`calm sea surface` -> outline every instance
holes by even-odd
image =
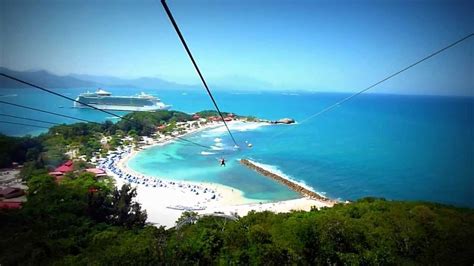
[[[238,151],[233,150],[231,140],[222,129],[199,132],[189,138],[213,148],[207,149],[181,143],[145,150],[129,162],[129,166],[145,174],[188,180],[217,182],[242,190],[248,198],[264,200],[290,199],[298,196],[287,188],[240,165],[237,160],[246,157],[278,169],[292,178],[308,185],[332,198],[352,200],[369,195],[391,199],[423,200],[474,207],[474,98],[379,95],[362,95],[327,113],[303,123],[289,126],[284,125],[253,128],[249,125],[233,126],[234,135],[243,148]],[[216,92],[216,98],[222,110],[269,119],[290,117],[300,121],[342,98],[345,94],[249,93]],[[0,89],[0,100],[17,103],[96,121],[110,120],[110,116],[93,110],[73,109],[69,101],[31,89]],[[149,93],[157,95],[167,104],[172,104],[174,109],[190,112],[213,108],[204,91],[168,91],[144,90]],[[36,113],[0,104],[0,112],[57,122],[73,123],[73,120]],[[0,132],[10,135],[37,134],[42,131],[34,128],[0,124]],[[135,89],[114,88],[109,90],[118,95],[130,95],[139,92]],[[55,90],[75,98],[84,88]],[[223,156],[229,161],[226,167],[219,167],[218,160]],[[246,141],[253,144],[253,148],[246,148]],[[4,121],[21,121],[0,117]]]

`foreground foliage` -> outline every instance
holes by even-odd
[[[251,213],[238,221],[225,223],[221,220],[213,218],[200,219],[197,223],[173,232],[168,241],[168,255],[170,259],[178,258],[185,263],[224,263],[279,265],[286,264],[358,264],[375,265],[398,264],[471,264],[474,260],[474,246],[471,240],[474,236],[474,214],[473,210],[459,209],[436,204],[407,202],[391,202],[380,199],[367,198],[348,205],[340,205],[330,208],[308,212],[295,212],[287,214],[276,214],[269,212]]]
[[[136,230],[143,230],[147,216],[137,203],[133,201],[136,191],[125,184],[120,190],[113,188],[113,184],[107,179],[99,181],[90,174],[81,174],[77,175],[70,175],[62,180],[60,184],[56,183],[53,177],[46,175],[32,176],[28,182],[29,192],[27,201],[20,210],[0,210],[0,224],[2,235],[0,239],[0,265],[21,264],[42,264],[63,261],[73,255],[80,254],[97,241],[99,237],[111,232],[121,231],[130,234]]]
[[[126,185],[121,190],[113,189],[109,183],[95,180],[91,175],[83,174],[69,177],[58,185],[50,177],[42,175],[32,177],[29,181],[30,192],[27,201],[21,210],[0,212],[0,223],[2,234],[0,241],[0,265],[36,264],[84,265],[88,264],[139,265],[178,264],[259,264],[272,265],[295,264],[356,264],[373,265],[396,264],[436,264],[465,265],[473,263],[474,211],[429,203],[407,202],[395,202],[369,198],[345,205],[307,212],[295,212],[284,214],[276,214],[269,212],[251,213],[237,221],[230,221],[215,217],[200,218],[196,223],[166,230],[145,224],[146,215],[134,201],[135,191]]]

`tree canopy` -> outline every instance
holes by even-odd
[[[310,265],[345,264],[358,265],[433,264],[466,265],[473,262],[474,211],[437,204],[418,202],[387,201],[382,199],[366,198],[350,204],[339,204],[331,208],[315,209],[309,212],[299,211],[277,214],[270,212],[252,212],[236,221],[232,221],[217,217],[207,216],[189,224],[167,230],[145,224],[146,214],[134,200],[135,190],[125,185],[119,190],[86,174],[71,176],[58,184],[51,177],[43,175],[33,176],[28,183],[30,190],[28,200],[20,210],[0,212],[0,223],[2,234],[0,241],[0,262],[4,265],[29,264],[99,264],[127,265],[194,264],[253,264],[278,265],[291,264]],[[182,220],[196,214],[185,213]]]

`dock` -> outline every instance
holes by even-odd
[[[302,186],[298,184],[276,174],[266,170],[254,164],[250,161],[246,159],[241,159],[240,162],[244,165],[253,170],[282,184],[285,185],[294,191],[305,197],[308,197],[313,199],[322,201],[327,202],[334,202],[334,201],[321,195]]]

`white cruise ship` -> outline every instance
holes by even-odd
[[[79,108],[90,108],[80,103],[85,103],[100,109],[108,110],[129,111],[147,111],[166,110],[170,108],[170,105],[166,105],[161,102],[159,98],[144,93],[134,96],[112,96],[111,93],[101,89],[96,90],[98,91],[92,93],[90,92],[80,94],[76,99],[76,102],[74,102],[74,107]]]

